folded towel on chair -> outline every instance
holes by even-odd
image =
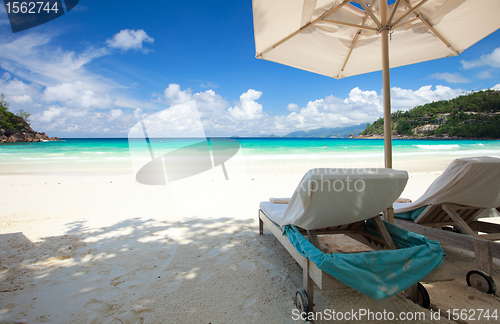
[[[272,203],[277,204],[288,204],[290,202],[290,198],[271,198],[268,200]]]

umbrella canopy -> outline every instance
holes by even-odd
[[[392,168],[389,63],[392,68],[449,56],[457,55],[478,41],[500,28],[500,20],[497,15],[500,10],[500,0],[397,0],[389,6],[386,0],[259,0],[253,0],[253,8],[256,57],[339,79],[344,77],[383,70],[384,108],[385,167]]]

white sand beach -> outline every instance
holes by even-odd
[[[259,237],[257,217],[259,202],[269,198],[289,196],[308,167],[302,164],[289,172],[279,173],[263,161],[246,164],[246,195],[234,205],[226,198],[221,199],[222,210],[188,216],[175,213],[175,203],[164,187],[142,185],[136,182],[131,167],[124,161],[74,170],[70,167],[31,169],[0,170],[0,323],[297,323],[292,319],[293,297],[302,280],[301,268],[267,229]],[[402,293],[385,300],[376,301],[352,289],[332,291],[315,291],[316,310],[329,309],[345,312],[360,310],[402,312],[424,312],[426,320],[406,321],[416,323],[453,323],[443,316],[450,309],[488,309],[492,312],[500,308],[500,297],[485,294],[466,285],[465,274],[475,268],[473,254],[443,245],[447,254],[444,266],[446,281],[425,285],[431,298],[431,310],[424,310],[405,297]],[[453,159],[443,159],[426,163],[395,160],[395,168],[408,170],[411,176],[402,196],[417,199]],[[184,196],[183,204],[203,207],[202,193],[217,187],[218,178],[201,182],[206,187],[192,187],[190,195]],[[493,278],[500,284],[500,264],[495,260]],[[439,320],[430,320],[430,314],[439,310],[443,313]]]

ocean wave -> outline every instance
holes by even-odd
[[[449,149],[460,148],[460,145],[456,144],[441,144],[437,145],[414,145],[417,147],[423,149],[438,150],[445,149]]]
[[[41,157],[33,158],[23,157],[20,159],[25,160],[73,160],[80,159],[80,157]]]
[[[500,155],[500,150],[489,150],[485,149],[481,150],[474,150],[470,150],[452,151],[443,151],[437,152],[433,151],[425,152],[419,152],[397,153],[393,153],[393,156],[428,156],[435,155],[456,156],[458,157],[467,155],[468,156],[477,156],[481,155],[492,156]]]
[[[365,159],[383,157],[384,155],[383,151],[367,153],[360,151],[356,153],[344,154],[339,154],[338,152],[331,154],[289,154],[266,154],[244,155],[243,159],[248,161],[255,160],[301,160],[305,159],[316,160],[328,160],[351,159]],[[431,156],[441,155],[442,156],[477,156],[482,155],[493,156],[500,155],[500,149],[471,149],[458,151],[453,150],[435,151],[434,150],[425,152],[420,151],[404,152],[393,152],[393,157]]]
[[[111,152],[92,152],[84,151],[80,153],[85,154],[106,154]]]
[[[384,153],[380,152],[381,153],[372,153],[368,154],[364,153],[354,154],[348,154],[342,155],[337,153],[325,154],[279,154],[273,155],[269,154],[255,155],[245,155],[244,153],[243,160],[277,160],[300,159],[328,160],[337,159],[342,159],[357,158],[364,157],[362,158],[379,157],[383,157]]]

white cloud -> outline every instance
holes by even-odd
[[[46,132],[49,136],[70,137],[77,137],[81,136],[85,137],[94,136],[121,136],[125,137],[128,131],[137,121],[133,116],[133,112],[129,110],[125,112],[119,109],[113,109],[106,113],[100,111],[80,109],[72,109],[64,107],[55,106],[51,106],[42,112],[31,116],[32,124],[33,129]]]
[[[185,103],[189,101],[194,100],[203,123],[205,131],[208,136],[224,136],[240,134],[245,134],[249,135],[254,134],[262,122],[261,118],[266,116],[261,105],[256,102],[262,94],[262,92],[251,89],[241,95],[239,100],[234,107],[229,107],[229,103],[213,90],[209,90],[192,94],[191,89],[182,90],[179,84],[170,84],[165,90],[163,95],[153,94],[156,98],[152,101],[156,102],[174,105]]]
[[[64,113],[65,109],[64,108],[56,107],[50,107],[49,109],[44,111],[43,113],[38,116],[32,116],[35,117],[39,117],[35,119],[43,123],[48,123],[52,122],[53,119],[60,116]]]
[[[453,73],[437,73],[430,75],[431,76],[429,77],[440,80],[444,80],[450,83],[467,83],[471,81],[467,78],[463,77],[461,74],[457,73],[451,74]]]
[[[373,109],[371,107],[375,108],[378,110],[382,110],[382,104],[381,100],[378,96],[376,91],[362,91],[357,87],[352,89],[349,93],[349,97],[344,100],[345,104],[357,110],[362,110]]]
[[[108,116],[108,120],[111,121],[112,121],[122,116],[123,115],[123,111],[119,109],[115,109],[111,110]]]
[[[143,120],[149,137],[163,137],[167,138],[176,137],[204,137],[205,135],[204,128],[199,116],[195,101],[192,100],[187,102],[170,106],[168,109],[165,109]],[[131,132],[135,135],[139,135],[142,131],[140,124]]]
[[[330,96],[312,101],[298,111],[293,112],[287,116],[278,116],[274,117],[274,123],[275,133],[284,134],[298,130],[308,130],[323,127],[335,127],[348,126],[374,120],[382,114],[381,100],[375,91],[364,91],[356,87],[350,91],[349,95],[346,99]]]
[[[0,77],[0,92],[5,93],[7,101],[11,103],[10,110],[14,112],[22,109],[31,113],[32,129],[48,132],[52,136],[100,136],[107,133],[111,136],[119,136],[127,131],[137,120],[136,115],[140,117],[162,108],[157,104],[128,97],[131,91],[124,95],[119,93],[124,87],[113,81],[91,72],[87,68],[88,63],[100,57],[112,53],[106,48],[97,48],[89,47],[82,52],[68,51],[52,44],[54,34],[44,34],[28,33],[23,35],[7,36],[0,39],[0,67],[6,71]],[[119,112],[118,107],[123,108],[122,115],[118,116]],[[134,113],[138,107],[142,110]]]
[[[490,89],[495,90],[500,91],[500,84],[497,84]]]
[[[40,123],[50,123],[49,128],[53,128],[51,126],[64,124],[68,119],[74,119],[74,122],[76,122],[90,113],[87,110],[69,109],[65,107],[54,106],[50,106],[49,109],[45,110],[41,114],[37,114],[32,116],[33,121]]]
[[[121,87],[114,82],[101,76],[89,72],[85,67],[91,61],[108,54],[108,50],[104,48],[96,48],[90,47],[81,53],[76,53],[72,51],[66,51],[58,47],[51,47],[52,36],[46,34],[42,35],[34,33],[30,33],[19,37],[4,37],[0,38],[0,67],[7,71],[11,74],[27,81],[33,82],[42,86],[53,86],[59,83],[70,82],[77,80],[84,82],[90,89],[98,89],[103,92],[109,91],[112,88]]]
[[[240,102],[233,107],[228,108],[228,112],[230,116],[236,120],[240,121],[247,120],[254,120],[263,118],[265,116],[262,105],[256,102],[261,96],[263,92],[250,89],[245,93],[240,96]]]
[[[11,107],[16,111],[18,109],[23,109],[32,108],[39,99],[40,95],[40,87],[33,84],[28,84],[16,78],[11,79],[10,73],[5,72],[0,80],[0,84],[1,92],[5,94],[8,102],[11,103]]]
[[[216,88],[220,87],[216,84],[209,82],[205,82],[207,83],[202,83],[201,82],[200,87],[205,88]]]
[[[299,106],[298,105],[294,103],[291,103],[287,105],[287,108],[288,110],[294,112],[292,111],[297,111],[299,110]]]
[[[464,69],[468,69],[485,66],[488,66],[496,68],[500,68],[500,47],[499,47],[495,49],[489,54],[482,55],[479,59],[473,60],[471,61],[461,60],[462,65]]]
[[[391,95],[392,111],[403,110],[407,110],[423,104],[435,101],[453,99],[465,91],[461,89],[452,89],[446,86],[437,85],[433,91],[431,85],[421,87],[417,90],[405,89],[394,87],[391,90]]]
[[[216,113],[225,113],[225,109],[228,105],[228,102],[219,95],[214,92],[216,91],[210,90],[206,90],[208,91],[196,93],[191,97],[196,101],[198,109],[202,117],[207,117]]]
[[[173,105],[184,103],[193,100],[195,101],[201,117],[205,123],[212,123],[216,120],[227,114],[225,110],[228,106],[228,102],[212,90],[209,90],[193,94],[190,88],[182,91],[180,85],[176,84],[170,84],[165,90],[163,96],[156,99],[157,102],[162,102]]]
[[[479,73],[478,72],[477,77],[480,79],[486,79],[491,78],[493,77],[489,71],[483,71]]]
[[[108,94],[101,94],[91,89],[86,88],[82,81],[76,81],[74,82],[70,82],[58,84],[56,86],[48,87],[43,91],[42,100],[46,102],[59,102],[65,106],[84,109],[103,108],[109,108],[114,106],[114,100],[111,99]]]
[[[79,81],[63,83],[45,88],[35,83],[28,83],[11,77],[10,73],[5,72],[0,79],[0,92],[5,93],[7,101],[11,104],[10,110],[14,112],[22,109],[32,114],[30,119],[34,130],[47,132],[51,136],[67,137],[78,136],[104,136],[108,132],[112,136],[119,136],[137,121],[130,109],[126,115],[121,109],[114,109],[107,113],[95,111],[114,107],[113,102],[107,94],[101,94],[85,87],[83,83]]]
[[[125,51],[130,49],[139,50],[146,54],[151,50],[143,47],[143,43],[153,43],[154,39],[146,34],[145,30],[134,30],[124,29],[106,41],[109,47],[121,49]]]
[[[133,115],[136,120],[139,120],[145,116],[141,113],[143,112],[142,109],[138,108],[137,108],[133,111]]]
[[[192,100],[192,98],[191,89],[183,90],[181,90],[180,85],[176,84],[171,84],[165,89],[164,94],[164,96],[170,104],[174,105],[177,104],[184,103],[188,101]]]

